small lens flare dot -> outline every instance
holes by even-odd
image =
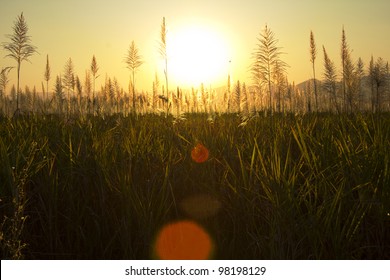
[[[212,249],[212,242],[208,233],[200,226],[194,222],[187,220],[172,223],[164,226],[158,235],[154,247],[155,254],[158,258],[164,260],[205,260],[210,258]]]
[[[191,154],[192,160],[197,163],[202,163],[208,160],[209,154],[209,152],[207,148],[203,145],[199,143],[192,149]]]

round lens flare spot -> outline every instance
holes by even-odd
[[[210,257],[212,249],[212,242],[210,237],[204,229],[192,221],[181,221],[165,225],[159,234],[158,234],[154,248],[158,258],[164,260],[205,260]]]
[[[199,143],[192,149],[191,154],[192,160],[197,163],[201,163],[206,162],[209,156],[209,152],[207,148],[203,145]]]
[[[179,204],[182,210],[190,217],[198,220],[201,219],[205,219],[213,216],[218,213],[222,206],[221,202],[218,199],[207,194],[198,194],[196,195],[192,195],[184,198]]]

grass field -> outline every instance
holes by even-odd
[[[189,114],[184,121],[174,122],[174,118],[154,115],[94,117],[81,117],[66,121],[57,115],[33,116],[0,120],[0,231],[1,259],[156,259],[154,244],[159,231],[168,223],[183,220],[195,221],[209,235],[213,245],[209,257],[217,259],[390,259],[390,114],[377,114],[335,115],[321,114],[260,116],[252,119],[244,126],[239,126],[240,118],[234,114],[217,115],[211,122],[206,114]],[[210,152],[207,161],[202,163],[193,162],[190,152],[199,142]]]

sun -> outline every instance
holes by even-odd
[[[228,74],[229,68],[229,45],[220,33],[210,27],[199,25],[193,25],[189,26],[185,26],[173,32],[170,35],[167,47],[168,55],[168,74],[173,80],[174,84],[181,86],[199,86],[202,82],[206,85],[213,85],[218,84],[225,80]]]

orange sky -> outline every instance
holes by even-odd
[[[324,44],[329,55],[340,69],[340,47],[341,29],[344,24],[353,59],[361,57],[367,66],[371,55],[389,60],[390,42],[390,0],[342,0],[317,1],[311,0],[300,0],[296,1],[282,0],[273,1],[251,0],[240,1],[204,0],[193,1],[179,0],[151,1],[115,0],[108,1],[84,0],[51,1],[47,0],[1,0],[0,19],[0,42],[7,42],[6,34],[12,33],[12,27],[16,18],[23,11],[30,30],[32,42],[38,49],[39,53],[31,57],[31,63],[23,62],[21,72],[21,86],[36,86],[40,92],[46,60],[48,53],[52,70],[51,91],[54,86],[55,76],[63,73],[64,65],[69,57],[73,59],[76,74],[84,81],[85,72],[90,66],[94,54],[100,67],[100,77],[97,81],[98,86],[104,82],[105,76],[116,77],[122,87],[127,91],[130,73],[123,61],[130,44],[133,39],[143,57],[144,63],[137,74],[137,90],[151,91],[153,80],[156,72],[162,84],[164,77],[158,49],[159,34],[162,18],[166,16],[169,42],[177,46],[188,40],[184,35],[187,30],[204,29],[206,34],[195,42],[202,41],[197,47],[200,53],[185,62],[186,53],[181,54],[179,66],[174,58],[169,61],[169,77],[173,88],[176,83],[185,86],[195,76],[199,77],[194,84],[204,79],[206,84],[216,87],[225,84],[227,73],[231,72],[233,81],[239,80],[251,84],[249,70],[251,56],[260,32],[266,23],[274,33],[285,53],[282,59],[289,64],[288,73],[289,81],[298,83],[312,77],[309,53],[309,39],[310,29],[314,32],[318,50],[316,66],[317,77],[321,78],[323,57],[321,48]],[[205,64],[199,57],[209,57],[212,61],[217,55],[220,65],[214,68],[212,81],[206,77],[215,65],[205,65],[203,70],[191,72],[185,69],[183,65],[191,65],[195,68]],[[1,47],[0,52],[0,67],[15,66],[15,61],[3,57],[7,54]],[[16,84],[16,71],[11,71],[8,91],[12,84]],[[175,56],[179,52],[176,47]],[[222,49],[219,53],[216,48]]]

